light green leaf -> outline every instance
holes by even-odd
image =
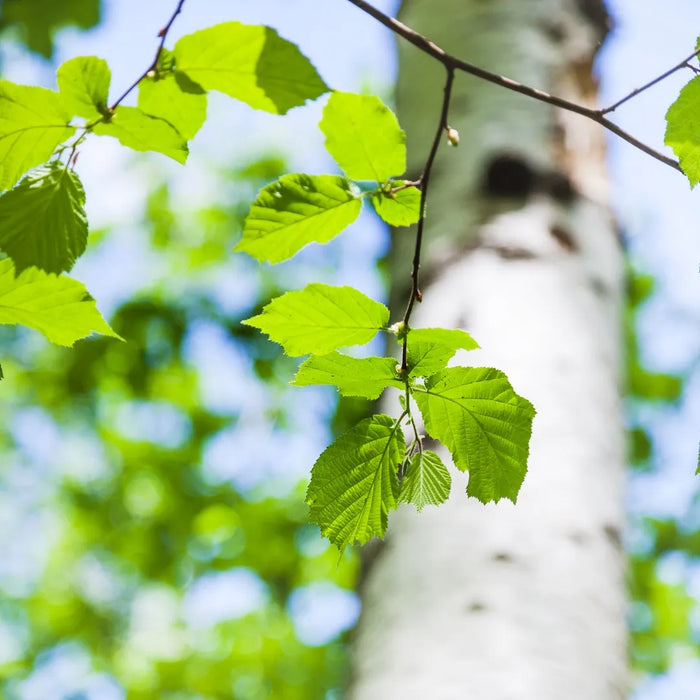
[[[65,62],[57,69],[57,78],[60,96],[65,108],[73,114],[92,120],[99,119],[106,113],[108,106],[108,95],[111,78],[111,73],[106,61],[100,58],[92,56],[79,56]]]
[[[397,466],[404,454],[405,446],[403,435],[399,426],[391,417],[384,415],[373,415],[342,435],[323,452],[314,465],[306,497],[311,519],[320,526],[322,534],[340,549],[356,542],[363,544],[374,536],[383,536],[386,530],[389,510],[396,508],[398,491]]]
[[[371,299],[352,287],[336,287],[313,282],[302,290],[290,292],[274,299],[264,308],[262,313],[242,322],[259,329],[284,348],[287,355],[296,356],[312,353],[323,355],[344,346],[368,343],[380,329],[385,328],[389,318],[389,311],[386,306]]]
[[[410,329],[407,338],[407,357],[410,377],[428,376],[446,367],[449,361],[458,349],[471,350],[479,347],[472,337],[464,331],[456,329],[429,328],[425,329]]]
[[[326,137],[326,149],[350,178],[357,180],[373,180],[381,182],[390,177],[402,174],[406,168],[405,134],[392,111],[382,103],[378,97],[339,92],[333,92],[324,110],[322,119],[319,125]]]
[[[387,223],[392,226],[408,226],[417,222],[420,217],[421,193],[415,186],[411,186],[393,193],[386,193],[380,190],[372,193],[372,203],[377,214]],[[395,183],[391,182],[392,186],[398,186],[402,183],[399,181]]]
[[[78,257],[84,252],[87,243],[88,227],[86,215],[84,210],[85,196],[82,185],[76,173],[59,161],[53,161],[31,172],[13,189],[0,195],[0,248],[13,260],[18,274],[31,265],[53,273],[70,270]]]
[[[450,473],[437,454],[431,451],[424,451],[414,455],[407,468],[400,486],[399,502],[412,503],[420,511],[427,505],[438,505],[446,501],[449,495],[451,486],[451,478]]]
[[[679,160],[681,168],[688,178],[692,189],[700,180],[700,76],[694,78],[682,89],[678,98],[671,106],[667,112],[666,117],[667,125],[664,143],[672,148]]]
[[[376,400],[386,387],[392,386],[402,390],[405,386],[396,373],[396,360],[392,358],[380,357],[355,358],[335,352],[325,355],[313,355],[302,363],[292,384],[297,386],[318,385],[335,385],[342,396],[357,396]]]
[[[115,137],[125,146],[137,151],[154,151],[162,153],[181,163],[185,163],[188,153],[188,149],[185,140],[171,124],[164,120],[147,114],[138,108],[119,106],[109,121],[96,124],[93,130],[96,134]]]
[[[328,175],[315,176],[299,174],[289,174],[262,189],[252,206],[245,223],[243,237],[235,249],[247,253],[259,260],[275,263],[288,259],[310,242],[326,243],[340,233],[357,218],[361,209],[361,201],[357,188],[345,178]]]
[[[49,159],[56,147],[74,134],[75,128],[68,126],[71,116],[65,109],[57,92],[42,88],[18,85],[5,81],[0,81],[0,190],[8,189],[14,186],[25,172]]]
[[[293,107],[301,105],[329,90],[307,58],[301,53],[296,45],[279,37],[276,31],[267,27],[241,24],[237,22],[227,22],[183,36],[174,47],[176,68],[207,90],[218,90],[255,108],[282,115]]]
[[[468,494],[485,503],[507,498],[515,502],[526,472],[532,423],[535,411],[529,402],[514,392],[506,376],[497,369],[456,367],[444,370],[428,379],[424,390],[416,386],[413,395],[423,416],[426,429],[432,437],[444,443],[451,452],[455,465],[461,470],[469,470]]]
[[[95,332],[121,339],[104,320],[97,309],[94,301],[80,282],[67,277],[48,274],[35,268],[27,269],[16,277],[11,259],[2,259],[0,263],[0,324],[21,324],[39,331],[51,342],[65,346],[72,346],[74,342]]]
[[[187,140],[193,138],[205,121],[207,105],[206,91],[181,71],[170,71],[157,74],[153,77],[146,77],[139,84],[138,107],[147,114],[158,117],[167,121]]]

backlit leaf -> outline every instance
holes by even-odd
[[[683,171],[689,179],[692,188],[700,181],[700,76],[694,78],[682,89],[678,98],[671,106],[667,112],[666,117],[667,125],[664,143],[671,147],[678,158]]]
[[[506,497],[515,502],[527,469],[527,461],[534,409],[528,401],[514,392],[507,378],[501,371],[489,368],[454,367],[446,369],[429,378],[424,389],[416,388],[413,395],[423,416],[426,429],[432,437],[444,443],[451,452],[455,464],[461,471],[469,470],[468,494],[485,503]]]
[[[31,172],[16,187],[0,196],[0,248],[13,260],[18,274],[31,265],[53,273],[70,270],[78,257],[84,252],[87,242],[88,228],[86,215],[84,210],[85,194],[77,174],[59,161],[53,161]]]
[[[58,93],[44,88],[16,85],[7,81],[0,81],[0,190],[8,189],[14,186],[25,172],[49,159],[57,146],[74,134],[74,128],[68,126],[71,116],[63,105]]]
[[[387,223],[392,226],[408,226],[417,222],[420,217],[421,193],[414,185],[390,194],[379,191],[373,193],[371,200],[377,214]],[[400,180],[395,186],[401,185]]]
[[[289,292],[272,300],[264,309],[262,313],[243,322],[264,332],[274,341],[282,345],[287,355],[298,356],[311,353],[323,355],[344,346],[368,343],[380,329],[385,328],[389,318],[389,311],[386,306],[371,299],[352,287],[336,287],[313,282],[302,290]]]
[[[302,363],[292,384],[299,386],[316,385],[335,385],[342,396],[357,396],[376,400],[386,387],[391,386],[401,389],[405,386],[396,374],[396,360],[392,358],[380,357],[355,358],[335,352],[325,355],[313,355]]]
[[[326,175],[316,176],[297,174],[289,174],[262,189],[252,206],[245,223],[243,236],[236,249],[248,253],[260,261],[275,263],[288,259],[310,242],[325,243],[340,233],[357,218],[361,209],[359,192],[354,185],[342,177]]]
[[[450,493],[451,477],[447,468],[436,453],[426,450],[413,456],[407,468],[400,486],[399,502],[412,503],[420,511],[427,505],[438,505],[446,501]]]
[[[77,340],[95,332],[119,338],[104,320],[97,309],[94,301],[80,282],[67,277],[48,274],[35,268],[27,269],[16,277],[11,259],[2,259],[0,263],[0,324],[21,324],[39,331],[51,342],[65,346],[72,346]]]
[[[349,544],[366,542],[373,536],[383,536],[386,530],[389,510],[396,508],[399,487],[396,474],[397,466],[403,457],[405,446],[401,429],[391,417],[384,415],[373,415],[342,435],[323,452],[314,465],[306,498],[309,505],[311,519],[320,526],[322,534],[340,549]]]
[[[402,174],[406,168],[405,134],[392,111],[382,103],[378,97],[339,92],[335,92],[330,96],[319,125],[326,136],[326,148],[348,177],[357,180],[373,180],[381,182],[390,177]]]
[[[479,347],[472,337],[464,331],[457,329],[429,328],[425,329],[410,329],[407,339],[407,357],[410,377],[429,376],[446,367],[449,361],[458,349],[471,350]]]
[[[174,47],[176,67],[206,90],[218,90],[255,108],[282,115],[293,107],[301,105],[329,90],[307,58],[301,53],[296,45],[280,37],[275,30],[264,26],[246,25],[235,22],[227,22],[183,36]]]
[[[107,107],[111,73],[106,61],[100,58],[92,56],[80,56],[64,62],[57,70],[57,78],[61,99],[66,109],[75,115],[81,116],[89,120],[101,119]]]

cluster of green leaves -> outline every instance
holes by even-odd
[[[3,82],[0,86],[0,187],[7,190],[0,198],[0,250],[6,255],[0,277],[3,306],[0,322],[25,324],[44,333],[49,340],[69,345],[93,331],[118,337],[104,321],[80,283],[61,276],[86,249],[88,232],[82,184],[72,167],[76,150],[89,135],[111,136],[135,151],[157,151],[183,164],[188,154],[188,142],[205,123],[207,91],[215,89],[258,109],[281,114],[330,90],[304,55],[270,28],[228,22],[182,37],[171,50],[162,48],[152,69],[138,83],[138,107],[109,104],[110,70],[105,61],[94,56],[73,58],[57,68],[58,91]],[[402,391],[403,412],[397,420],[381,414],[365,419],[333,443],[315,463],[307,496],[312,518],[339,548],[385,534],[388,512],[402,500],[421,507],[446,500],[451,476],[436,453],[425,450],[412,410],[415,403],[431,436],[447,445],[459,470],[470,470],[468,494],[486,503],[506,497],[515,501],[525,473],[534,408],[515,393],[502,372],[486,368],[446,368],[455,351],[477,347],[469,335],[458,330],[394,328],[400,342],[406,345],[406,363],[398,366],[393,356],[358,359],[336,352],[341,347],[369,342],[380,330],[389,331],[389,309],[354,289],[312,284],[273,300],[259,316],[247,320],[281,344],[289,356],[311,355],[298,370],[295,385],[332,384],[344,395],[376,399],[387,386]],[[357,219],[364,199],[369,199],[378,215],[391,226],[407,226],[420,220],[422,197],[415,184],[398,178],[406,169],[405,135],[393,113],[377,97],[332,92],[319,125],[326,137],[326,148],[346,175],[288,174],[262,189],[253,203],[237,248],[262,262],[278,263],[289,258],[311,242],[326,243]],[[413,428],[413,438],[407,447],[401,426],[404,419]]]

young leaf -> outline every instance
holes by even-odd
[[[154,151],[162,153],[181,163],[185,163],[188,153],[187,144],[178,131],[169,123],[163,119],[149,115],[138,108],[119,106],[108,122],[101,122],[95,125],[93,131],[97,134],[115,137],[125,146],[137,151]]]
[[[74,342],[95,332],[121,339],[104,320],[97,309],[94,301],[80,282],[66,277],[49,274],[34,268],[26,270],[16,277],[11,259],[2,259],[0,263],[0,324],[21,324],[37,330],[53,343],[65,346],[72,346]]]
[[[88,227],[86,215],[84,210],[85,194],[77,174],[58,161],[53,161],[29,173],[14,189],[0,195],[0,248],[13,260],[18,274],[31,265],[47,271],[57,273],[71,269],[75,261],[84,251],[87,243]]]
[[[446,501],[449,495],[451,486],[451,478],[450,473],[437,454],[431,451],[424,451],[414,455],[409,464],[400,486],[399,502],[414,504],[419,512],[427,505],[438,505]]]
[[[206,117],[207,99],[205,90],[186,75],[180,71],[170,71],[157,74],[153,77],[148,76],[139,83],[138,107],[147,114],[158,117],[167,121],[187,140],[192,139],[202,126]]]
[[[73,114],[91,120],[100,119],[104,114],[108,104],[108,95],[111,77],[111,73],[106,61],[100,58],[92,56],[80,56],[64,62],[57,70],[57,78],[60,96],[65,108]]]
[[[377,214],[390,226],[408,226],[417,222],[420,216],[421,192],[414,185],[391,194],[387,194],[379,190],[372,193],[372,203]],[[396,186],[401,185],[400,181],[396,181]]]
[[[386,530],[389,510],[396,508],[399,487],[396,474],[397,466],[404,454],[405,446],[403,434],[398,424],[388,415],[375,415],[362,421],[349,431],[343,434],[322,453],[314,465],[306,497],[311,519],[320,526],[322,534],[340,549],[356,542],[363,544],[374,536],[383,536]]]
[[[13,187],[25,172],[49,159],[56,147],[71,136],[75,131],[73,127],[68,126],[71,116],[63,106],[58,93],[42,88],[16,85],[7,81],[0,81],[0,191]]]
[[[175,64],[177,68],[206,90],[218,90],[255,108],[282,115],[293,107],[301,105],[329,90],[307,58],[301,53],[296,45],[279,37],[276,31],[267,27],[241,24],[237,22],[227,22],[183,36],[174,47]]]
[[[505,497],[515,502],[527,469],[527,461],[532,423],[535,411],[529,402],[515,393],[502,371],[489,368],[453,367],[427,378],[425,389],[415,388],[413,395],[423,416],[426,428],[430,435],[444,443],[451,452],[455,465],[462,471],[469,470],[468,495],[476,497],[482,502],[497,501]]]
[[[410,329],[407,338],[407,356],[409,371],[409,376],[414,377],[431,375],[446,367],[449,361],[458,349],[472,350],[479,347],[472,337],[464,331],[456,329],[427,328],[429,329]]]
[[[319,125],[326,137],[326,149],[350,178],[357,180],[373,180],[381,182],[390,177],[402,174],[406,168],[405,134],[392,111],[382,103],[378,97],[339,92],[333,92],[324,110],[322,119]]]
[[[679,96],[666,113],[667,126],[665,136],[664,143],[672,148],[679,160],[680,166],[690,181],[691,189],[700,181],[700,76],[692,79],[681,91]]]
[[[403,390],[404,384],[396,375],[396,359],[383,357],[354,358],[334,352],[326,355],[313,355],[302,363],[292,384],[299,386],[315,385],[319,384],[336,386],[342,396],[357,396],[376,400],[386,387],[392,386]]]
[[[271,340],[282,345],[287,355],[296,356],[312,353],[323,355],[344,346],[368,343],[387,323],[389,318],[389,311],[386,306],[371,299],[352,287],[336,287],[318,283],[311,283],[302,290],[289,292],[274,299],[265,306],[262,313],[242,322],[257,328],[269,336]]]
[[[243,236],[236,249],[247,253],[260,261],[275,263],[288,259],[310,242],[326,243],[340,233],[357,218],[361,209],[361,200],[357,188],[345,178],[328,175],[315,176],[299,174],[289,174],[262,189],[252,206],[245,223]]]

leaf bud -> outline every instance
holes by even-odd
[[[449,144],[450,145],[455,147],[459,145],[460,138],[459,136],[459,132],[455,129],[451,127],[447,127],[447,136]]]

